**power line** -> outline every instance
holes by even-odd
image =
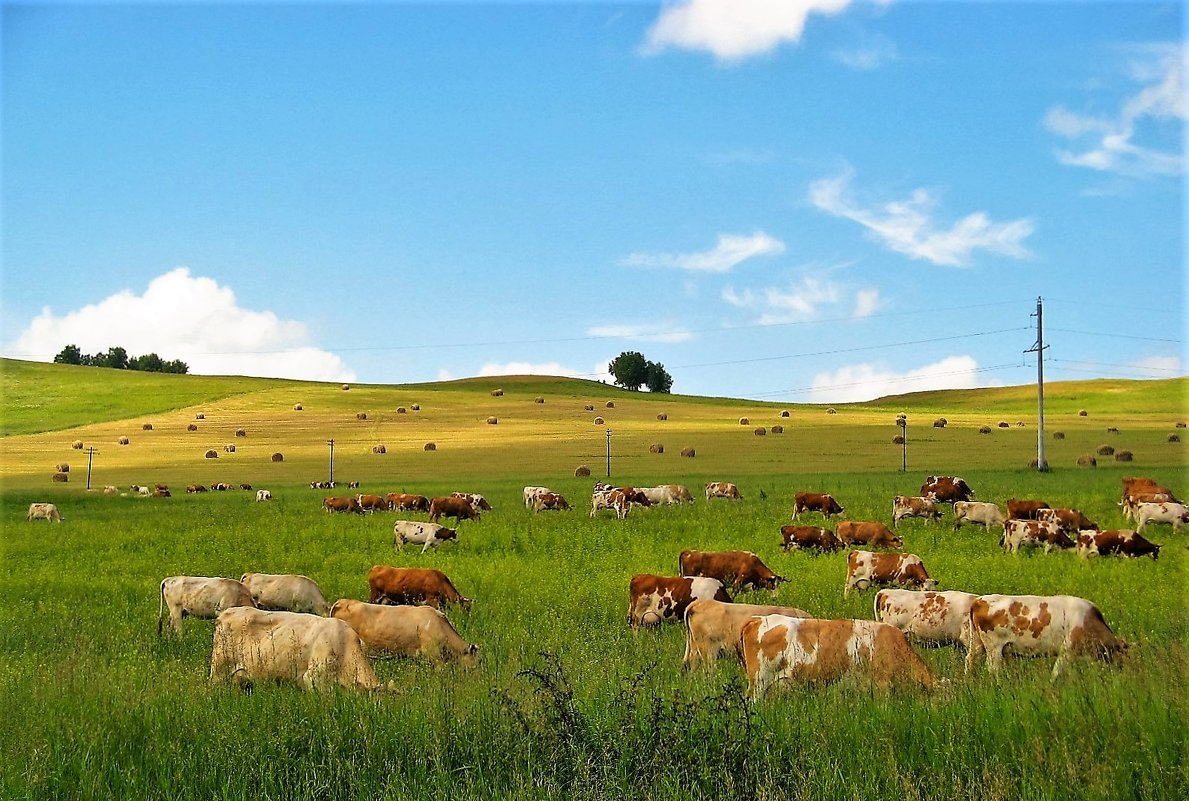
[[[1069,360],[1052,358],[1048,361],[1069,364],[1091,365],[1096,366],[1121,368],[1129,370],[1144,371],[1152,371],[1167,372],[1175,374],[1182,372],[1180,368],[1160,367],[1151,367],[1133,364],[1109,363],[1085,360]],[[1061,368],[1064,369],[1073,369],[1071,368]]]
[[[1182,340],[1178,339],[1171,339],[1118,334],[1099,332],[1095,332],[1057,328],[1051,328],[1048,330],[1081,335],[1096,336],[1135,340],[1151,341],[1181,344]]]
[[[1000,371],[1008,369],[1019,369],[1021,365],[1013,363],[963,370],[948,371],[915,376],[900,376],[892,378],[836,384],[794,388],[761,393],[750,393],[756,397],[768,397],[787,394],[797,394],[809,392],[852,388],[880,384],[894,384],[925,380],[938,377]]]

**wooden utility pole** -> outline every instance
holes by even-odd
[[[1037,394],[1038,402],[1037,469],[1041,472],[1047,472],[1049,468],[1045,455],[1044,447],[1045,443],[1044,418],[1044,387],[1043,354],[1046,347],[1043,342],[1043,300],[1038,295],[1035,315],[1037,328],[1037,338],[1034,346],[1024,353],[1037,353]]]
[[[329,452],[329,481],[333,486],[334,478],[334,447],[335,443],[334,439],[328,440]]]
[[[612,430],[607,428],[606,433],[606,475],[609,479],[611,476],[611,444]]]
[[[90,490],[91,486],[92,464],[94,454],[97,452],[93,445],[88,448],[88,465],[86,485],[86,489]]]

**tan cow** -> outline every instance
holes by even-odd
[[[798,526],[789,525],[781,527],[782,547],[786,552],[792,549],[816,550],[823,552],[831,552],[844,547],[840,540],[830,530],[816,526]]]
[[[908,517],[920,517],[925,518],[926,522],[936,522],[941,518],[936,502],[930,498],[909,496],[895,496],[893,502],[893,526],[897,526],[901,519]]]
[[[705,494],[707,500],[716,497],[726,498],[734,500],[742,500],[742,497],[737,486],[734,483],[713,481],[705,483]]]
[[[307,690],[328,690],[338,686],[346,689],[372,691],[381,686],[362,649],[359,636],[346,621],[303,614],[242,607],[224,610],[216,619],[210,673],[211,683],[230,683],[248,691],[258,682],[295,683]]]
[[[725,653],[734,653],[741,661],[743,656],[740,644],[740,637],[743,624],[752,617],[760,615],[777,614],[803,618],[811,616],[806,612],[797,608],[765,605],[726,603],[708,598],[693,600],[687,607],[685,613],[686,635],[686,648],[683,660],[683,668],[691,669],[699,665],[710,665]]]
[[[303,575],[252,573],[244,573],[240,580],[243,585],[248,588],[253,601],[257,608],[273,611],[287,611],[325,616],[329,614],[329,605],[316,582]]]
[[[967,640],[967,620],[970,606],[978,596],[970,593],[954,591],[919,591],[903,589],[882,589],[876,594],[874,602],[874,619],[894,626],[916,641],[938,645],[960,643],[965,647],[969,647]]]
[[[241,582],[234,579],[214,577],[174,576],[163,579],[160,585],[160,598],[158,628],[159,636],[162,631],[164,612],[168,609],[170,628],[180,633],[182,620],[186,616],[204,619],[213,619],[222,611],[235,607],[255,607],[250,591]]]
[[[879,688],[914,686],[931,689],[936,681],[928,667],[910,645],[900,630],[888,624],[864,620],[828,620],[795,618],[783,615],[767,615],[748,619],[742,627],[741,642],[751,698],[758,701],[776,682],[785,681],[814,684],[831,682],[854,670],[866,671]]]
[[[1006,519],[997,504],[988,502],[966,501],[956,501],[953,505],[954,516],[953,525],[956,530],[963,520],[977,524],[983,524],[988,532],[993,525],[1003,526]]]
[[[27,521],[41,519],[61,523],[63,518],[55,504],[42,502],[35,502],[30,504],[27,515]]]
[[[340,599],[330,608],[331,617],[346,621],[358,634],[369,654],[422,658],[437,663],[457,662],[466,667],[473,667],[478,662],[478,648],[464,640],[442,612],[429,606],[393,606],[368,603],[351,599]]]
[[[670,505],[688,502],[693,504],[694,498],[686,486],[674,484],[668,484],[652,487],[638,488],[653,505]]]
[[[938,583],[929,577],[921,559],[914,554],[899,554],[877,553],[859,550],[848,552],[846,581],[844,587],[844,597],[848,595],[853,587],[863,591],[871,586],[895,584],[903,586],[916,585],[926,589],[934,589]]]
[[[872,547],[881,547],[898,549],[903,547],[903,540],[896,535],[882,522],[874,521],[842,521],[836,527],[836,537],[845,545],[866,545]]]

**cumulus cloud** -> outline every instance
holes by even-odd
[[[973,212],[947,228],[938,228],[931,216],[938,201],[929,190],[918,188],[906,199],[891,201],[875,208],[864,208],[849,197],[849,188],[853,175],[849,169],[837,177],[821,179],[810,185],[810,200],[818,208],[832,215],[852,220],[863,226],[869,236],[892,250],[916,259],[923,259],[941,266],[969,266],[974,251],[983,250],[1018,259],[1031,255],[1023,243],[1033,233],[1034,225],[1029,219],[1023,218],[1001,223],[990,220],[984,212]]]
[[[132,356],[155,352],[165,359],[180,359],[188,363],[192,374],[227,374],[332,381],[354,381],[356,375],[337,355],[305,344],[308,336],[304,323],[280,319],[272,312],[240,308],[232,289],[205,277],[192,277],[188,268],[179,267],[152,280],[142,295],[126,289],[95,303],[59,316],[46,306],[15,341],[4,349],[13,357],[49,361],[67,344],[77,344],[84,353],[102,352],[113,346],[124,347]]]
[[[810,394],[811,403],[839,403],[865,401],[887,395],[938,389],[964,389],[978,386],[978,364],[971,356],[949,356],[937,362],[904,372],[898,372],[885,366],[866,363],[841,367],[837,370],[818,373],[813,378]]]
[[[620,262],[625,266],[668,267],[700,272],[725,273],[745,260],[758,256],[779,254],[785,251],[785,244],[760,230],[748,236],[719,234],[715,247],[706,251],[686,253],[658,253],[634,252]]]
[[[1057,149],[1057,158],[1062,164],[1127,175],[1180,175],[1186,170],[1183,150],[1169,151],[1138,143],[1140,132],[1162,122],[1177,123],[1176,138],[1180,142],[1180,129],[1189,114],[1183,79],[1186,68],[1186,48],[1169,45],[1141,49],[1141,57],[1131,63],[1130,78],[1142,86],[1136,92],[1124,98],[1113,115],[1105,116],[1082,115],[1059,105],[1049,109],[1042,123],[1049,132],[1069,141],[1074,149]]]
[[[692,338],[691,332],[662,325],[640,324],[612,324],[601,326],[595,326],[587,329],[587,335],[594,337],[620,338],[654,342],[671,343],[685,342]]]
[[[783,43],[799,43],[809,14],[834,15],[846,9],[853,0],[679,0],[666,4],[647,34],[643,50],[644,54],[655,54],[670,48],[708,52],[721,62],[737,62],[750,57],[770,53]]]
[[[489,362],[484,364],[477,373],[478,377],[504,376],[515,375],[539,375],[576,377],[586,375],[585,373],[563,365],[557,362],[543,362],[537,363],[525,361],[512,361],[503,363]]]
[[[854,291],[839,283],[811,276],[807,276],[786,288],[770,287],[757,291],[746,289],[740,292],[729,286],[722,291],[721,297],[727,303],[738,308],[756,310],[761,313],[756,323],[765,325],[814,320],[827,314],[833,316],[850,316],[857,319],[869,316],[883,305],[878,288],[866,288]]]

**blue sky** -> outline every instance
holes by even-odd
[[[1044,296],[1050,379],[1185,375],[1185,43],[1183,7],[1176,3],[1028,3],[681,0],[669,3],[53,4],[3,4],[2,353],[47,361],[68,342],[92,353],[114,345],[189,361],[192,371],[392,383],[514,372],[599,376],[622,350],[638,350],[670,370],[676,392],[797,401],[843,401],[926,388],[1028,383],[1035,377],[1031,312]]]

